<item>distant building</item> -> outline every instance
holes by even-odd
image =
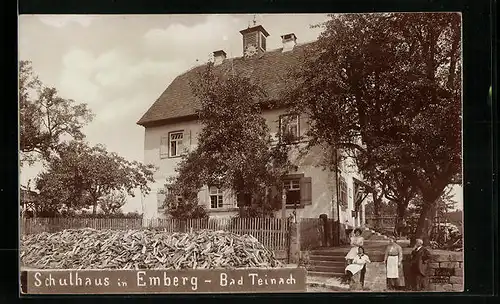
[[[191,91],[190,83],[205,66],[198,66],[176,77],[138,122],[145,130],[145,163],[157,165],[160,169],[154,176],[156,182],[149,195],[144,197],[144,218],[165,218],[163,202],[168,191],[164,186],[167,178],[175,175],[175,169],[183,154],[193,150],[197,145],[197,136],[202,127],[195,112],[200,108],[200,103]],[[297,218],[317,218],[321,214],[327,214],[329,218],[337,218],[337,203],[341,204],[340,221],[353,226],[364,225],[364,206],[367,198],[362,192],[363,179],[349,160],[344,162],[338,177],[334,171],[323,170],[321,162],[326,153],[319,147],[313,149],[303,158],[295,162],[299,169],[287,176],[284,185],[287,190],[287,217],[297,208]],[[266,48],[266,38],[270,35],[260,24],[240,31],[242,35],[243,57],[228,58],[223,50],[214,51],[214,68],[226,73],[237,73],[248,77],[265,90],[271,102],[278,99],[281,93],[289,89],[288,73],[290,68],[298,66],[301,62],[306,50],[314,44],[296,44],[297,38],[293,33],[282,35],[283,47],[269,52]],[[263,109],[263,113],[273,137],[277,140],[280,132],[287,131],[298,138],[304,136],[309,126],[305,115],[286,116],[286,109]],[[198,193],[199,203],[205,205],[211,217],[223,217],[235,215],[238,209],[234,195],[230,192],[206,185]],[[295,145],[307,145],[302,140]]]
[[[36,209],[35,208],[36,196],[37,198],[38,193],[27,188],[21,185],[20,190],[20,208],[22,213],[34,213]]]

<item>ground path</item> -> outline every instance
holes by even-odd
[[[307,285],[308,292],[347,292],[349,287],[348,285],[343,284],[339,278],[333,277],[326,277],[307,275]],[[379,261],[383,258],[388,241],[389,240],[383,239],[381,240],[365,240],[364,245],[365,251],[372,261]],[[341,247],[326,248],[324,249],[333,252],[342,253],[347,254],[351,246],[339,246]],[[402,246],[405,253],[409,252],[411,249],[409,244],[409,240],[399,240],[398,243]],[[382,292],[385,290],[368,290],[371,292]]]

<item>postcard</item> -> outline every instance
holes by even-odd
[[[19,206],[20,244],[20,292],[24,295],[55,294],[116,294],[364,292],[460,292],[464,290],[462,150],[462,15],[455,12],[431,13],[118,15],[19,15],[19,46],[20,202]]]

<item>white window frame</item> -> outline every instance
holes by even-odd
[[[223,191],[221,189],[214,186],[210,187],[209,188],[209,193],[210,205],[210,209],[220,209],[224,207]],[[215,198],[216,202],[215,207],[214,206],[212,203],[212,198]]]
[[[299,200],[298,204],[300,204],[300,190],[301,192],[300,183],[300,178],[296,178],[298,179],[287,179],[283,181],[283,185],[284,189],[288,192],[298,192],[299,194]],[[287,200],[286,205],[291,206],[295,205],[296,204],[290,203]]]
[[[168,138],[168,153],[169,157],[173,158],[174,157],[180,157],[183,153],[183,149],[184,132],[182,131],[173,131],[175,132],[170,132]],[[173,154],[172,144],[175,143],[175,152],[177,153]],[[173,138],[175,135],[177,138]],[[180,134],[180,138],[177,137],[179,137]]]
[[[293,115],[281,115],[280,118],[280,135],[282,139],[284,135],[288,133],[292,133],[293,134],[294,133],[289,131],[294,128],[295,130],[295,135],[294,142],[298,141],[300,136],[300,132],[299,115],[295,114],[291,114]],[[295,119],[292,118],[295,116]]]

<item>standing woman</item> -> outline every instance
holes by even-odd
[[[350,250],[345,257],[347,264],[351,264],[352,263],[354,258],[358,255],[358,248],[363,246],[364,240],[364,239],[361,235],[362,231],[358,228],[357,227],[354,231],[354,235],[351,236],[350,241],[350,245],[352,246]]]
[[[384,260],[386,267],[386,272],[387,290],[395,290],[404,285],[404,278],[402,265],[403,257],[403,252],[402,248],[396,241],[396,237],[390,237],[388,246],[386,248]]]

